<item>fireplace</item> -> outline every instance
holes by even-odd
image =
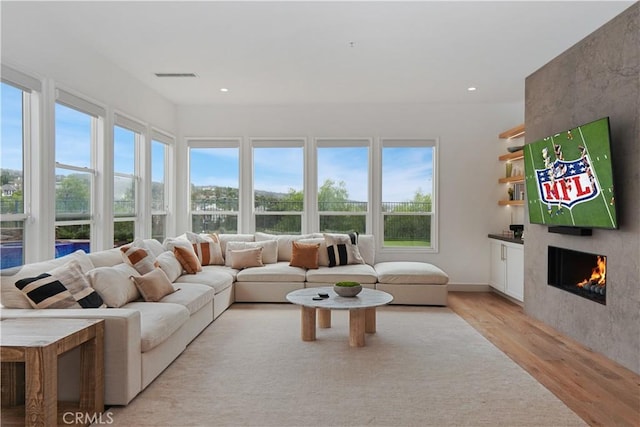
[[[606,304],[606,256],[549,246],[548,249],[548,284],[566,291],[583,297],[601,304]]]

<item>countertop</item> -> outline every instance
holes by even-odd
[[[522,244],[524,243],[523,239],[519,238],[518,239],[510,237],[503,236],[499,234],[488,234],[488,238],[495,239],[504,241],[518,244]]]

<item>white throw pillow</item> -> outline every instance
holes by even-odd
[[[139,274],[136,269],[126,263],[122,263],[112,267],[99,267],[91,270],[86,274],[92,286],[98,293],[108,307],[115,308],[121,307],[128,303],[139,299],[140,295],[135,285],[130,279],[131,276],[137,277]]]
[[[182,266],[176,257],[174,253],[169,251],[165,251],[159,255],[156,259],[156,265],[161,269],[162,269],[168,278],[172,283],[179,277],[182,275]]]

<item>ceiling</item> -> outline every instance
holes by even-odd
[[[177,105],[230,104],[397,103],[471,103],[524,102],[524,79],[533,72],[631,5],[633,1],[419,1],[285,2],[147,1],[2,2],[2,48],[9,55],[20,47],[18,40],[36,36],[34,41],[44,49],[89,49],[105,58]],[[157,78],[154,73],[186,73],[196,73],[196,78]],[[472,86],[478,88],[473,93],[466,89]]]

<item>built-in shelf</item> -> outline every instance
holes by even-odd
[[[520,137],[524,135],[525,133],[525,126],[526,125],[522,124],[515,127],[505,131],[499,134],[499,138],[502,139],[510,139]]]
[[[513,176],[499,179],[498,182],[503,184],[505,183],[509,183],[524,182],[524,175],[516,175],[518,176]]]
[[[524,204],[524,200],[499,200],[498,203],[501,206],[523,206]]]
[[[520,159],[524,157],[524,153],[522,149],[518,151],[512,153],[508,153],[500,156],[498,158],[499,161],[504,161],[515,160]]]

